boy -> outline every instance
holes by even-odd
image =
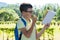
[[[32,16],[32,12],[33,12],[32,8],[33,8],[31,4],[24,3],[20,5],[21,17],[18,21],[17,24],[18,32],[20,37],[20,32],[22,32],[21,40],[36,40],[41,36],[45,29],[49,27],[49,24],[46,24],[39,33],[36,32],[36,28],[35,25],[37,18],[36,16]],[[22,17],[24,19],[26,23],[26,28],[23,22],[21,20]]]

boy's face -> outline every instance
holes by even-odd
[[[23,15],[30,19],[32,15],[33,10],[31,9],[33,8],[28,8],[26,11],[25,10]]]

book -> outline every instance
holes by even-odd
[[[56,12],[49,10],[47,14],[42,22],[42,24],[49,24],[53,18],[56,14]]]

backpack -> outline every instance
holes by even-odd
[[[15,36],[15,40],[21,40],[22,34],[22,33],[21,31],[19,37],[18,34],[17,23],[14,31]],[[26,28],[26,22],[21,16],[21,20],[24,24]]]

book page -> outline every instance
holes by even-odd
[[[54,11],[50,11],[50,9],[42,22],[42,24],[46,24],[51,22],[52,18],[54,17],[56,13]]]

